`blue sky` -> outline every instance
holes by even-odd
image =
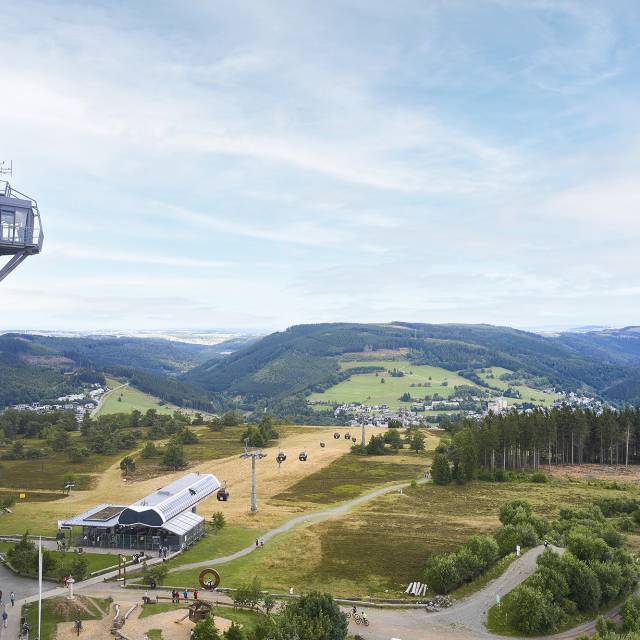
[[[1,328],[136,329],[231,327],[274,329],[301,322],[362,321],[486,322],[524,327],[631,324],[640,321],[640,188],[639,47],[640,7],[637,2],[537,1],[532,0],[379,2],[372,0],[333,2],[33,2],[3,1],[1,40],[0,159],[14,160],[13,185],[39,200],[47,235],[44,254],[28,260],[0,286]]]

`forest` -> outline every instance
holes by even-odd
[[[590,463],[616,465],[640,464],[640,409],[630,408],[618,411],[607,408],[599,414],[585,409],[574,409],[565,405],[560,408],[534,410],[528,413],[511,412],[499,415],[489,414],[479,421],[464,419],[453,422],[446,421],[441,426],[451,433],[451,441],[438,452],[440,456],[435,463],[441,465],[445,456],[447,462],[453,465],[452,476],[459,480],[470,480],[477,476],[479,469],[494,471],[499,470],[537,470],[544,465],[577,464]]]

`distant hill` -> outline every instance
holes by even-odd
[[[63,373],[71,371],[86,378],[106,373],[128,379],[136,387],[176,405],[218,411],[237,405],[246,410],[267,408],[293,415],[303,410],[307,394],[324,390],[354,374],[337,360],[349,354],[371,356],[399,351],[414,364],[427,364],[458,372],[472,381],[478,368],[502,367],[529,381],[532,386],[556,386],[566,390],[579,390],[618,402],[640,404],[640,327],[562,333],[546,335],[499,326],[394,322],[386,324],[332,323],[294,326],[259,339],[241,336],[216,345],[188,343],[157,338],[98,336],[71,337],[13,334],[0,335],[0,406],[51,398],[73,391],[74,378]]]
[[[340,381],[348,374],[340,370],[336,357],[349,353],[404,349],[415,364],[429,364],[456,371],[470,372],[477,368],[499,366],[568,390],[582,390],[600,395],[611,389],[616,393],[615,400],[626,401],[625,389],[640,381],[640,334],[631,327],[620,331],[590,332],[578,334],[567,333],[552,337],[505,327],[486,325],[445,324],[440,325],[394,322],[387,324],[357,324],[343,323],[293,326],[285,331],[272,334],[236,352],[223,360],[208,361],[187,372],[181,379],[200,386],[211,393],[238,394],[253,402],[265,399],[278,400],[324,388]]]
[[[162,399],[179,405],[212,410],[219,408],[219,404],[200,388],[177,379],[180,374],[204,362],[223,358],[225,353],[239,348],[247,340],[235,339],[215,345],[193,344],[162,339],[106,336],[68,337],[7,333],[0,336],[0,408],[7,405],[52,399],[76,391],[82,381],[103,380],[103,372],[127,378],[137,387]]]

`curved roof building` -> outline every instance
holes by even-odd
[[[185,476],[130,505],[101,504],[77,516],[59,522],[59,528],[82,527],[82,534],[75,542],[80,546],[94,546],[133,549],[155,549],[165,546],[175,550],[188,546],[204,535],[204,518],[195,513],[197,504],[214,494],[220,486],[219,480],[211,474],[190,473]]]

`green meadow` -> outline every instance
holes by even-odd
[[[314,393],[307,399],[332,403],[357,402],[372,405],[385,404],[392,408],[409,407],[411,403],[403,402],[398,399],[407,391],[417,398],[437,394],[446,399],[455,394],[455,385],[475,385],[452,371],[427,365],[416,365],[405,359],[400,360],[375,360],[341,361],[340,365],[343,370],[357,367],[374,366],[385,367],[385,372],[352,375],[350,379],[344,381],[321,393]],[[392,377],[387,371],[395,368],[406,374],[401,377]],[[410,386],[419,384],[423,386]]]

